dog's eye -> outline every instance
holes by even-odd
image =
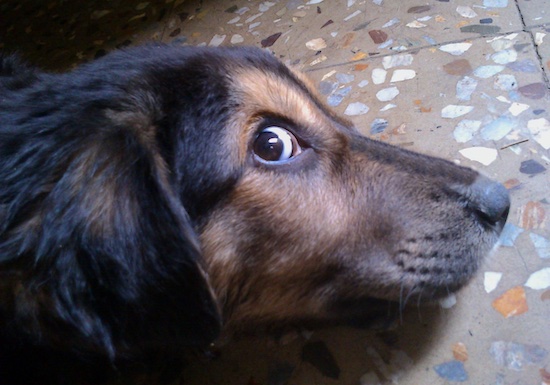
[[[256,155],[263,160],[272,162],[277,161],[285,161],[297,155],[301,152],[301,148],[295,136],[287,130],[276,126],[269,126],[261,131],[255,140],[253,149]]]

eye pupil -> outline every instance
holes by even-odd
[[[256,138],[253,147],[255,155],[261,159],[268,162],[285,161],[300,153],[301,149],[295,137],[287,130],[283,128],[275,126],[266,127]]]
[[[257,155],[263,159],[269,161],[276,161],[280,159],[284,149],[284,143],[275,133],[271,132],[262,132],[257,138],[255,142],[254,150]]]

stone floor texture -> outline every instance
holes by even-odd
[[[474,168],[506,185],[512,198],[511,214],[502,237],[502,245],[467,288],[431,309],[411,308],[398,321],[379,330],[336,329],[290,333],[278,339],[263,337],[232,341],[219,348],[219,358],[194,362],[184,371],[184,383],[202,385],[270,385],[389,384],[418,385],[458,383],[484,385],[550,385],[550,69],[550,0],[272,0],[268,1],[122,0],[85,2],[4,0],[0,4],[0,49],[20,51],[27,59],[47,69],[60,70],[103,55],[110,50],[149,41],[161,41],[184,45],[254,45],[270,51],[286,63],[307,72],[327,103],[340,113],[348,116],[364,134],[392,144],[443,157]]]

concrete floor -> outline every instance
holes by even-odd
[[[118,47],[153,40],[195,45],[252,45],[265,47],[288,64],[304,69],[317,84],[324,99],[340,113],[348,115],[363,133],[393,144],[451,159],[503,182],[509,188],[513,206],[500,249],[488,261],[470,285],[438,307],[427,309],[410,308],[399,321],[380,330],[361,331],[343,328],[285,335],[281,338],[249,338],[222,345],[219,359],[193,361],[184,374],[185,384],[218,385],[393,384],[414,385],[462,383],[471,384],[550,384],[550,230],[549,226],[550,180],[548,169],[550,161],[550,0],[428,0],[420,1],[386,0],[273,0],[269,1],[125,0],[85,2],[4,0],[0,5],[0,49],[21,51],[32,62],[51,69],[64,69]]]

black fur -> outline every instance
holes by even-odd
[[[220,316],[201,266],[200,252],[193,226],[199,215],[237,179],[240,170],[231,168],[211,154],[221,142],[215,131],[205,128],[223,126],[227,100],[224,84],[223,55],[238,56],[242,53],[229,50],[218,56],[219,51],[156,46],[149,46],[115,53],[66,74],[46,74],[27,67],[14,57],[3,57],[0,64],[0,383],[31,382],[33,367],[48,367],[53,374],[49,381],[69,381],[71,373],[66,370],[61,375],[48,365],[60,358],[77,357],[79,362],[98,361],[114,367],[122,360],[139,360],[158,352],[179,352],[183,346],[205,345],[215,338],[220,328]],[[264,61],[268,57],[251,50],[245,55],[251,60]],[[208,179],[194,169],[201,170],[212,169]],[[185,212],[191,201],[194,209]]]

